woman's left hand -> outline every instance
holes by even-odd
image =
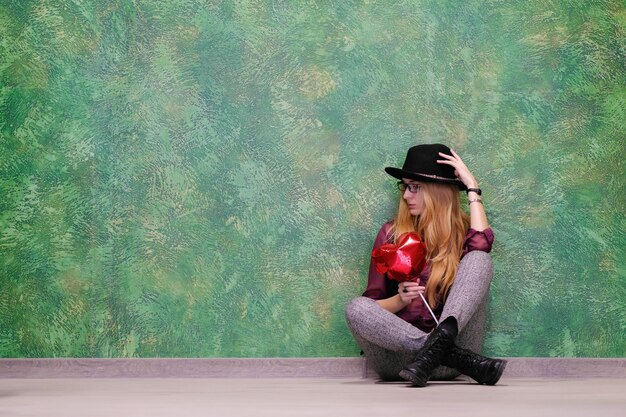
[[[437,160],[437,163],[451,165],[455,170],[455,175],[464,183],[467,188],[478,188],[477,182],[473,175],[469,169],[455,151],[451,149],[452,156],[439,152],[439,155],[445,159],[441,160]]]

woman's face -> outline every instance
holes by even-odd
[[[402,178],[403,182],[411,187],[407,187],[403,193],[403,197],[407,204],[411,215],[416,216],[420,215],[423,211],[424,207],[423,193],[421,187],[421,182],[412,179]],[[413,193],[411,190],[411,188],[415,189]]]

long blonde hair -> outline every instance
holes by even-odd
[[[420,216],[411,216],[406,200],[401,196],[397,215],[393,221],[391,231],[395,243],[400,235],[407,232],[416,232],[426,244],[427,260],[430,265],[430,274],[426,287],[426,294],[428,302],[433,308],[446,299],[448,292],[454,281],[462,252],[462,246],[470,223],[469,216],[461,209],[459,193],[459,189],[455,186],[438,183],[431,183],[423,182],[419,192],[423,192],[423,210]]]

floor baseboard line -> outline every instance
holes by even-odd
[[[336,377],[375,378],[376,374],[362,357],[350,358],[341,358],[131,358],[127,359],[81,358],[10,358],[0,359],[0,378],[256,378],[269,378],[310,377],[327,378]],[[626,378],[626,358],[516,358],[506,358],[509,362],[504,375],[508,377],[539,377],[576,378],[595,377]]]

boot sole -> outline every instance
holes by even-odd
[[[489,380],[484,382],[484,384],[492,386],[496,384],[499,380],[501,377],[508,362],[506,360],[502,360],[502,361],[499,367],[497,367],[497,371],[495,375]]]
[[[411,387],[425,387],[427,383],[428,378],[419,375],[407,369],[403,369],[398,375],[405,380],[411,382]]]

